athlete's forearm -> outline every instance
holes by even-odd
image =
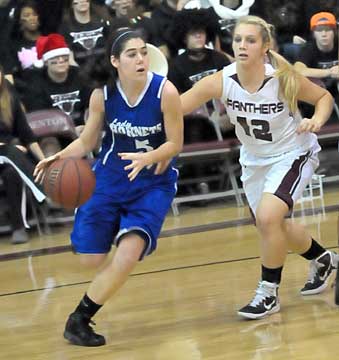
[[[182,149],[182,145],[183,144],[169,141],[167,141],[160,146],[156,149],[146,153],[148,157],[148,165],[156,163],[170,159],[177,155]]]
[[[80,138],[78,138],[71,143],[65,148],[56,154],[61,158],[72,157],[76,157],[80,158],[85,156],[86,155],[92,150],[90,149],[86,149],[86,148],[83,142]]]
[[[334,100],[332,96],[329,92],[326,92],[318,101],[315,105],[315,109],[313,117],[317,122],[320,125],[318,126],[322,126],[326,123],[330,116],[333,110],[333,106]]]

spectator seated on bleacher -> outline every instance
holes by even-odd
[[[43,160],[43,154],[32,131],[29,126],[16,93],[13,87],[4,77],[2,66],[0,66],[0,166],[1,192],[5,191],[5,199],[9,216],[8,222],[11,226],[12,236],[12,244],[28,242],[28,237],[25,227],[27,225],[25,213],[26,205],[26,193],[24,183],[30,188],[38,201],[42,202],[46,197],[34,182],[33,177],[33,172],[34,166],[30,152],[34,155],[34,160]]]
[[[96,10],[90,0],[71,0],[69,7],[65,8],[64,16],[58,32],[64,36],[68,45],[72,52],[75,62],[83,69],[89,67],[99,61],[105,54],[105,46],[109,33],[110,24],[108,20],[103,18]]]
[[[33,0],[24,0],[19,3],[15,9],[9,37],[7,41],[8,49],[8,63],[5,65],[10,68],[10,73],[13,74],[14,78],[21,77],[23,70],[42,66],[41,62],[38,61],[35,43],[40,34],[40,21],[36,4]]]
[[[145,38],[146,42],[154,44],[156,35],[154,31],[154,27],[153,20],[149,17],[144,15],[144,7],[140,6],[139,3],[141,1],[133,0],[115,0],[111,2],[108,8],[109,13],[111,17],[110,21],[113,28],[114,29],[121,27],[129,27],[135,29],[141,29]]]
[[[239,17],[248,15],[251,7],[255,2],[255,0],[184,0],[178,0],[178,10],[185,9],[207,9],[210,17],[215,19],[218,24],[218,35],[215,48],[223,51],[227,54],[232,54],[232,35],[234,26],[236,21]]]
[[[324,85],[331,93],[338,103],[338,81],[339,77],[338,54],[338,44],[336,30],[336,18],[332,13],[326,12],[321,12],[313,15],[310,20],[310,28],[313,37],[311,41],[307,42],[302,49],[300,54],[294,66],[301,73],[305,76],[316,79],[321,81]],[[303,105],[302,110],[305,115],[309,113],[309,107]]]
[[[168,78],[174,83],[180,93],[187,91],[199,80],[205,76],[209,75],[218,71],[230,63],[229,59],[223,53],[207,47],[207,43],[214,43],[218,28],[215,18],[211,18],[206,10],[202,9],[185,10],[185,9],[175,15],[172,26],[172,36],[174,40],[183,51],[180,55],[178,55],[170,61]]]
[[[206,47],[207,43],[213,43],[215,39],[218,29],[218,25],[214,17],[209,17],[209,12],[205,9],[184,9],[176,13],[174,18],[171,30],[173,39],[184,52],[174,58],[169,64],[169,69],[168,78],[177,88],[179,93],[183,93],[191,88],[197,81],[206,76],[214,73],[220,70],[225,66],[231,63],[225,54],[215,50]],[[205,113],[199,114],[192,114],[185,116],[184,128],[185,138],[185,144],[207,141],[216,140],[217,136],[209,117],[209,113],[214,111],[213,104],[207,104]],[[190,177],[201,177],[212,170],[210,164],[197,163],[185,168],[182,172],[190,173]],[[200,191],[206,191],[207,185],[202,186],[198,183],[197,185]]]
[[[88,107],[90,91],[80,75],[80,69],[74,66],[70,66],[69,61],[70,50],[62,35],[58,34],[49,34],[51,35],[38,37],[37,46],[38,57],[43,60],[44,66],[42,69],[25,71],[23,74],[23,79],[20,83],[16,82],[16,86],[27,112],[38,110],[51,109],[59,109],[71,116],[79,134],[84,125],[84,113]],[[49,147],[48,153],[53,153],[58,150],[60,144],[53,139],[43,139],[41,143],[42,148]],[[55,143],[55,151],[51,150],[50,142]]]

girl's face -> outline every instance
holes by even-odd
[[[38,29],[39,25],[39,19],[38,15],[35,11],[35,10],[29,7],[23,7],[20,14],[20,21],[21,25],[24,30],[32,31],[36,31]]]
[[[118,59],[117,57],[111,56],[111,62],[113,66],[117,69],[119,74],[119,78],[126,78],[132,80],[140,80],[146,78],[147,73],[149,68],[149,59],[146,45],[144,41],[140,38],[134,38],[127,41],[124,45],[124,47]]]
[[[247,65],[260,62],[264,62],[265,55],[269,48],[269,44],[264,44],[262,38],[259,25],[249,24],[239,24],[235,29],[233,37],[233,41],[232,46],[237,63],[240,63],[244,65]]]
[[[78,12],[80,13],[89,11],[90,5],[90,1],[88,0],[73,0],[73,6],[74,12]]]
[[[126,16],[130,10],[134,7],[134,3],[133,0],[114,0],[112,4],[112,6],[115,10],[116,11],[116,15],[121,16]]]
[[[70,66],[69,63],[69,55],[63,55],[61,56],[57,56],[47,60],[47,63],[48,71],[56,75],[62,75],[68,72]]]
[[[205,30],[201,29],[195,29],[197,30],[193,30],[189,31],[186,37],[186,42],[188,50],[189,49],[200,49],[205,47],[206,43],[206,34]]]

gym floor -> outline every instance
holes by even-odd
[[[308,277],[308,262],[292,253],[288,255],[280,291],[281,312],[264,319],[255,321],[244,321],[237,316],[236,311],[253,297],[260,271],[258,236],[252,223],[247,207],[236,207],[232,200],[210,201],[203,207],[180,206],[180,216],[168,215],[160,238],[157,252],[138,265],[127,283],[116,296],[102,308],[95,318],[97,332],[106,336],[107,345],[99,348],[83,348],[70,345],[62,337],[65,320],[85,292],[93,274],[79,265],[69,246],[70,225],[54,227],[51,235],[38,236],[34,230],[30,233],[31,242],[20,245],[11,245],[9,236],[1,236],[0,241],[0,297],[1,319],[0,326],[1,358],[43,360],[93,359],[100,360],[146,360],[285,359],[335,359],[339,328],[339,308],[334,303],[333,289],[329,288],[321,295],[302,297],[299,291]],[[319,201],[305,203],[296,207],[295,220],[305,223],[313,236],[329,249],[338,250],[337,226],[339,205],[339,186],[326,186],[324,204]]]

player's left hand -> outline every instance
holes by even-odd
[[[119,155],[122,160],[129,160],[132,162],[131,163],[123,168],[127,171],[131,170],[128,174],[129,181],[133,181],[141,170],[145,167],[151,164],[149,161],[148,153],[138,152],[140,153],[118,153],[118,157]]]
[[[37,183],[42,184],[48,167],[53,162],[59,159],[60,157],[61,156],[57,153],[53,155],[46,158],[42,160],[36,165],[33,173],[34,181]]]
[[[297,129],[297,133],[310,132],[318,132],[321,128],[322,124],[313,117],[311,118],[303,118]]]

